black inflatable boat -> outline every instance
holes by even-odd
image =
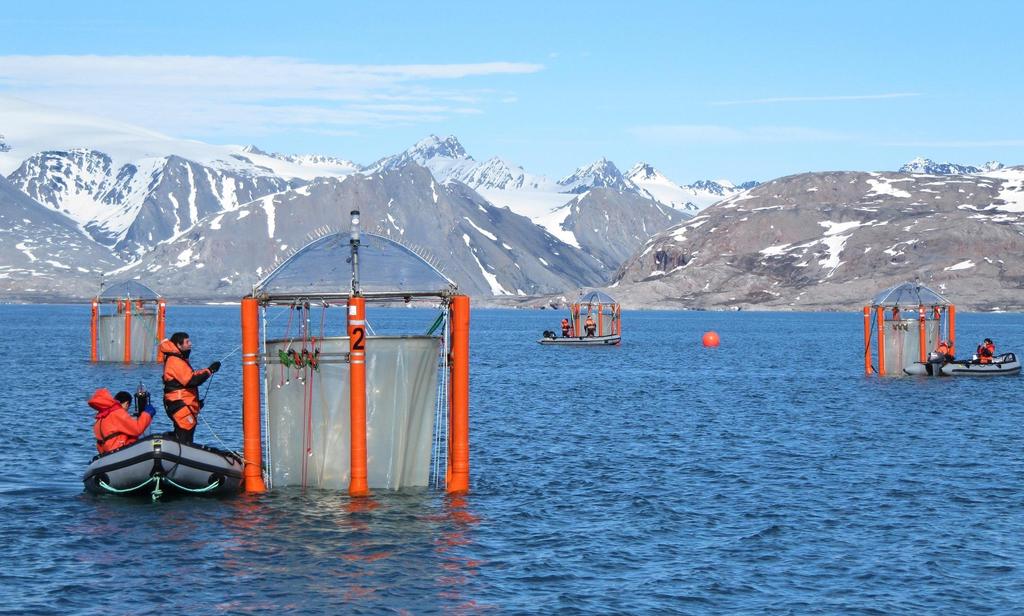
[[[243,462],[236,454],[197,444],[183,444],[162,435],[152,435],[115,451],[99,455],[92,460],[83,477],[84,488],[92,494],[149,495],[155,501],[165,494],[223,496],[239,493],[242,480]]]

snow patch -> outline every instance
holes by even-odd
[[[483,229],[477,225],[470,219],[467,217],[463,217],[470,225],[480,233],[493,241],[497,242],[497,237],[493,234]]]
[[[898,181],[908,181],[907,179],[897,180],[889,180],[883,177],[880,179],[868,179],[867,182],[871,187],[867,194],[868,196],[873,195],[887,195],[899,198],[912,198],[911,193],[893,186],[893,182]]]
[[[966,260],[945,268],[943,271],[953,271],[967,269],[975,267],[976,264],[971,260]]]
[[[175,264],[178,267],[183,267],[188,265],[191,261],[193,255],[193,251],[191,247],[185,249],[178,255],[177,260]]]
[[[497,277],[486,269],[477,256],[475,251],[472,246],[471,238],[465,232],[462,236],[465,244],[469,248],[472,255],[489,286],[493,295],[512,295],[497,281]]]

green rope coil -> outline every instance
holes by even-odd
[[[178,484],[169,478],[164,477],[164,480],[171,485],[180,490],[191,493],[200,494],[212,491],[220,486],[221,482],[219,478],[213,483],[203,488],[193,489]]]
[[[149,478],[142,483],[134,487],[125,489],[117,489],[101,480],[98,480],[98,484],[104,489],[113,493],[125,493],[132,492],[144,487],[159,478],[155,476]]]

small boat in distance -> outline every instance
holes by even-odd
[[[602,292],[596,290],[581,295],[578,301],[570,306],[570,315],[562,319],[560,336],[554,331],[548,329],[538,341],[541,345],[571,346],[594,346],[617,345],[621,343],[621,307],[614,299]]]
[[[150,495],[154,502],[164,494],[221,496],[240,493],[243,462],[236,454],[197,444],[182,443],[162,435],[150,435],[120,449],[94,457],[83,476],[84,489],[93,494],[114,494],[134,496]]]

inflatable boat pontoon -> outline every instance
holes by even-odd
[[[537,341],[541,344],[546,345],[583,346],[616,345],[621,342],[621,335],[613,334],[614,335],[577,337],[575,336],[559,337],[546,335]]]
[[[992,363],[976,363],[972,361],[962,361],[944,362],[934,359],[928,362],[916,362],[903,370],[907,375],[928,376],[1010,376],[1020,374],[1021,366],[1014,353],[1008,353],[994,357]]]
[[[239,493],[242,479],[242,460],[232,453],[196,444],[183,444],[162,435],[152,435],[118,450],[95,456],[82,478],[87,491],[94,494],[150,495],[155,502],[164,493],[219,496]]]

